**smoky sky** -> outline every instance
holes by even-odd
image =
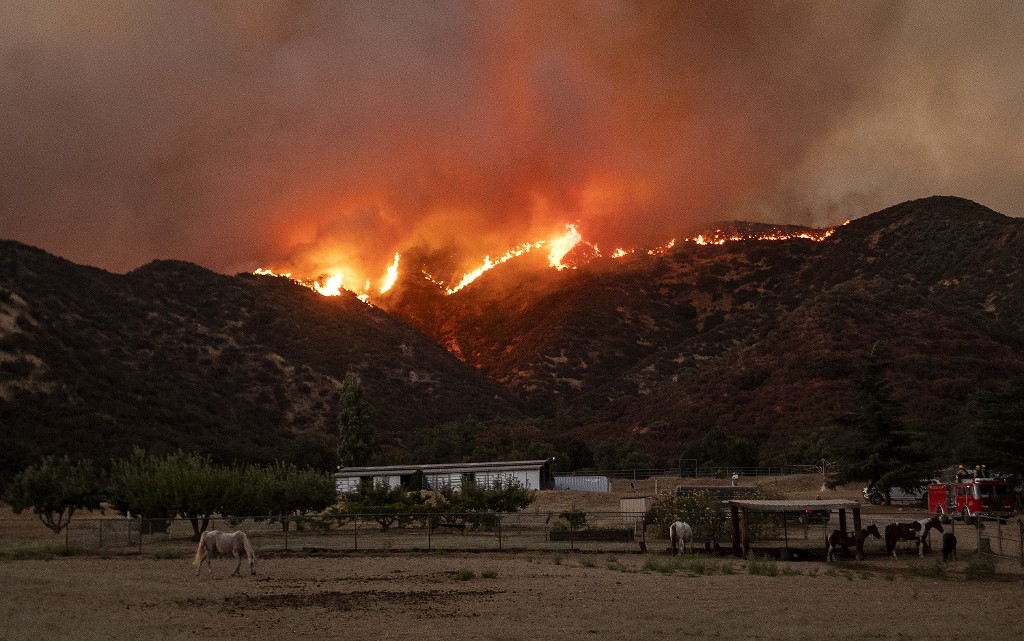
[[[939,193],[969,197],[1008,215],[1021,215],[1024,141],[1024,6],[1014,2],[658,2],[602,0],[260,1],[247,0],[83,2],[0,0],[0,237],[27,242],[76,261],[122,272],[158,258],[183,259],[226,272],[280,265],[310,272],[343,265],[355,273],[378,276],[395,252],[415,246],[449,249],[471,263],[520,242],[553,235],[571,222],[600,247],[661,242],[704,222],[734,218],[827,226],[909,199]]]

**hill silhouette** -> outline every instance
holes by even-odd
[[[502,265],[450,297],[419,274],[430,271],[430,253],[403,255],[403,273],[392,292],[369,306],[349,295],[329,299],[279,278],[220,275],[187,263],[159,260],[123,276],[80,266],[18,243],[0,242],[0,428],[5,446],[0,462],[8,470],[43,453],[66,453],[103,459],[142,445],[153,450],[198,449],[227,460],[264,460],[283,457],[327,465],[341,380],[348,371],[359,373],[377,412],[379,430],[398,458],[413,437],[451,421],[497,418],[501,424],[527,420],[556,437],[576,439],[594,451],[605,445],[644,452],[652,462],[669,463],[700,448],[711,432],[743,445],[744,457],[766,462],[804,462],[835,429],[836,417],[848,413],[868,350],[879,353],[909,426],[931,435],[938,455],[952,457],[970,447],[977,392],[1024,376],[1024,222],[957,197],[931,197],[900,204],[841,226],[827,240],[750,240],[714,245],[683,243],[663,252],[584,260],[573,270],[555,271],[529,260]],[[756,223],[734,223],[749,233]]]
[[[69,453],[102,461],[129,453],[135,444],[156,451],[199,449],[225,461],[266,461],[281,458],[330,466],[330,437],[335,433],[341,380],[349,371],[360,375],[385,436],[467,416],[520,415],[515,398],[406,324],[348,295],[328,299],[283,279],[245,275],[228,277],[179,261],[157,261],[122,276],[74,264],[21,244],[6,241],[0,245],[0,434],[4,470],[11,470],[44,453]]]
[[[607,259],[549,278],[517,276],[531,287],[511,287],[496,278],[448,297],[416,298],[399,289],[389,308],[415,325],[421,317],[444,318],[446,322],[419,327],[495,380],[517,391],[534,409],[551,413],[588,442],[614,442],[652,452],[684,452],[714,428],[748,441],[762,460],[792,460],[802,442],[849,410],[854,385],[868,351],[877,344],[912,427],[935,433],[937,445],[969,429],[974,416],[972,395],[1024,375],[1024,280],[1024,222],[957,197],[931,197],[901,204],[851,222],[825,240],[746,241],[707,246],[684,243],[661,255],[638,254],[620,262]]]

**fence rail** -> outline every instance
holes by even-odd
[[[806,474],[815,472],[815,465],[736,467],[722,466],[708,467],[694,466],[692,458],[689,463],[683,462],[678,467],[668,468],[648,468],[604,470],[580,470],[570,473],[560,474],[556,476],[590,476],[595,475],[606,476],[610,478],[629,479],[633,480],[664,476],[690,478],[728,478],[734,473],[744,476],[782,476],[794,474]]]
[[[244,519],[211,518],[207,529],[244,530],[259,550],[315,551],[330,552],[420,550],[494,550],[498,551],[575,549],[601,551],[636,551],[644,535],[641,519],[637,515],[618,512],[583,514],[582,521],[567,522],[553,513],[520,513],[422,514],[363,514],[340,517],[248,517]],[[30,538],[11,537],[9,524],[0,519],[0,551],[47,542],[112,553],[150,553],[176,550],[180,553],[195,548],[195,531],[189,519],[129,519],[123,518],[78,518],[58,536],[51,535],[40,524]],[[24,521],[18,521],[19,528],[24,530]]]
[[[644,529],[641,514],[622,512],[576,512],[571,521],[556,513],[522,512],[517,513],[425,514],[361,514],[327,519],[320,516],[279,518],[270,517],[237,519],[211,518],[208,529],[245,530],[259,551],[335,552],[572,550],[602,552],[660,551],[669,545],[665,534],[650,526]],[[59,535],[53,535],[37,522],[29,529],[27,520],[0,519],[0,554],[43,545],[61,544],[106,554],[155,554],[190,555],[195,549],[193,524],[184,518],[151,520],[122,518],[78,518]],[[1024,566],[1024,520],[1017,518],[1011,520],[981,519],[970,525],[957,520],[944,525],[945,531],[956,534],[960,554],[980,552],[1018,560]],[[760,524],[753,546],[817,549],[824,553],[824,537],[839,525],[835,517],[824,523],[805,524],[798,513],[776,513],[778,517],[766,517]],[[914,520],[911,514],[899,519],[866,517],[863,524],[874,523],[881,529],[895,520]],[[869,539],[867,552],[872,555],[884,553],[884,542]],[[716,537],[723,547],[729,547],[727,522]],[[936,552],[941,548],[941,533],[931,543]],[[908,544],[901,544],[900,553],[905,555]],[[698,536],[698,547],[704,541]]]

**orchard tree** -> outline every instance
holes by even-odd
[[[127,459],[113,460],[112,465],[110,491],[114,507],[123,514],[133,513],[143,519],[169,519],[175,515],[178,498],[174,480],[168,472],[167,460],[148,453],[137,446]]]
[[[280,519],[283,529],[287,531],[290,517],[295,514],[304,514],[311,511],[321,511],[337,502],[337,492],[333,475],[312,468],[300,469],[292,464],[278,462],[265,467],[251,466],[234,469],[235,481],[225,497],[223,512],[236,517],[250,516],[258,520],[266,518]]]
[[[468,480],[464,481],[458,490],[450,485],[442,486],[438,492],[442,502],[435,509],[443,514],[451,514],[453,519],[478,527],[492,527],[497,521],[497,514],[518,512],[535,500],[535,491],[528,489],[517,479],[496,479],[488,485]]]
[[[188,519],[193,527],[193,540],[198,541],[201,535],[209,526],[210,517],[223,510],[227,494],[234,485],[236,472],[230,468],[214,465],[210,457],[195,453],[187,454],[179,453],[167,457],[161,462],[162,474],[167,477],[174,497],[173,512]]]
[[[341,391],[341,406],[337,420],[339,437],[338,456],[341,466],[361,466],[368,463],[376,448],[374,429],[371,408],[366,398],[360,377],[350,372],[343,381]]]
[[[75,512],[80,509],[93,510],[101,508],[104,485],[104,474],[89,460],[71,461],[69,457],[57,458],[49,456],[36,465],[28,467],[14,477],[5,492],[4,499],[17,515],[27,508],[31,508],[43,524],[56,534],[68,527]]]
[[[426,498],[419,492],[409,492],[404,486],[391,486],[386,480],[379,479],[360,483],[356,491],[345,495],[344,512],[355,515],[372,516],[380,526],[382,532],[387,530],[397,522],[401,524],[411,519],[413,514],[422,514],[429,509],[425,506]]]

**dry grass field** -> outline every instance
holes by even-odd
[[[234,561],[215,559],[212,573],[195,577],[189,554],[95,555],[0,561],[0,641],[52,638],[97,639],[250,639],[287,638],[408,639],[490,639],[494,640],[699,638],[732,639],[817,639],[827,638],[929,640],[968,636],[974,641],[1024,638],[1020,607],[1024,594],[1024,568],[1010,557],[985,566],[968,542],[957,561],[942,564],[936,551],[920,560],[907,551],[896,562],[879,553],[877,544],[864,562],[785,562],[699,554],[674,558],[654,544],[648,554],[564,551],[348,553],[320,556],[272,551],[259,555],[257,576],[230,577]],[[531,509],[607,509],[630,491],[651,492],[635,486],[609,495],[545,492]],[[816,490],[808,479],[779,479],[792,498]],[[865,519],[908,512],[908,508],[865,508]],[[16,530],[28,532],[32,523],[29,516]],[[7,526],[0,534],[0,543],[14,535]],[[958,538],[971,532],[958,525]]]

